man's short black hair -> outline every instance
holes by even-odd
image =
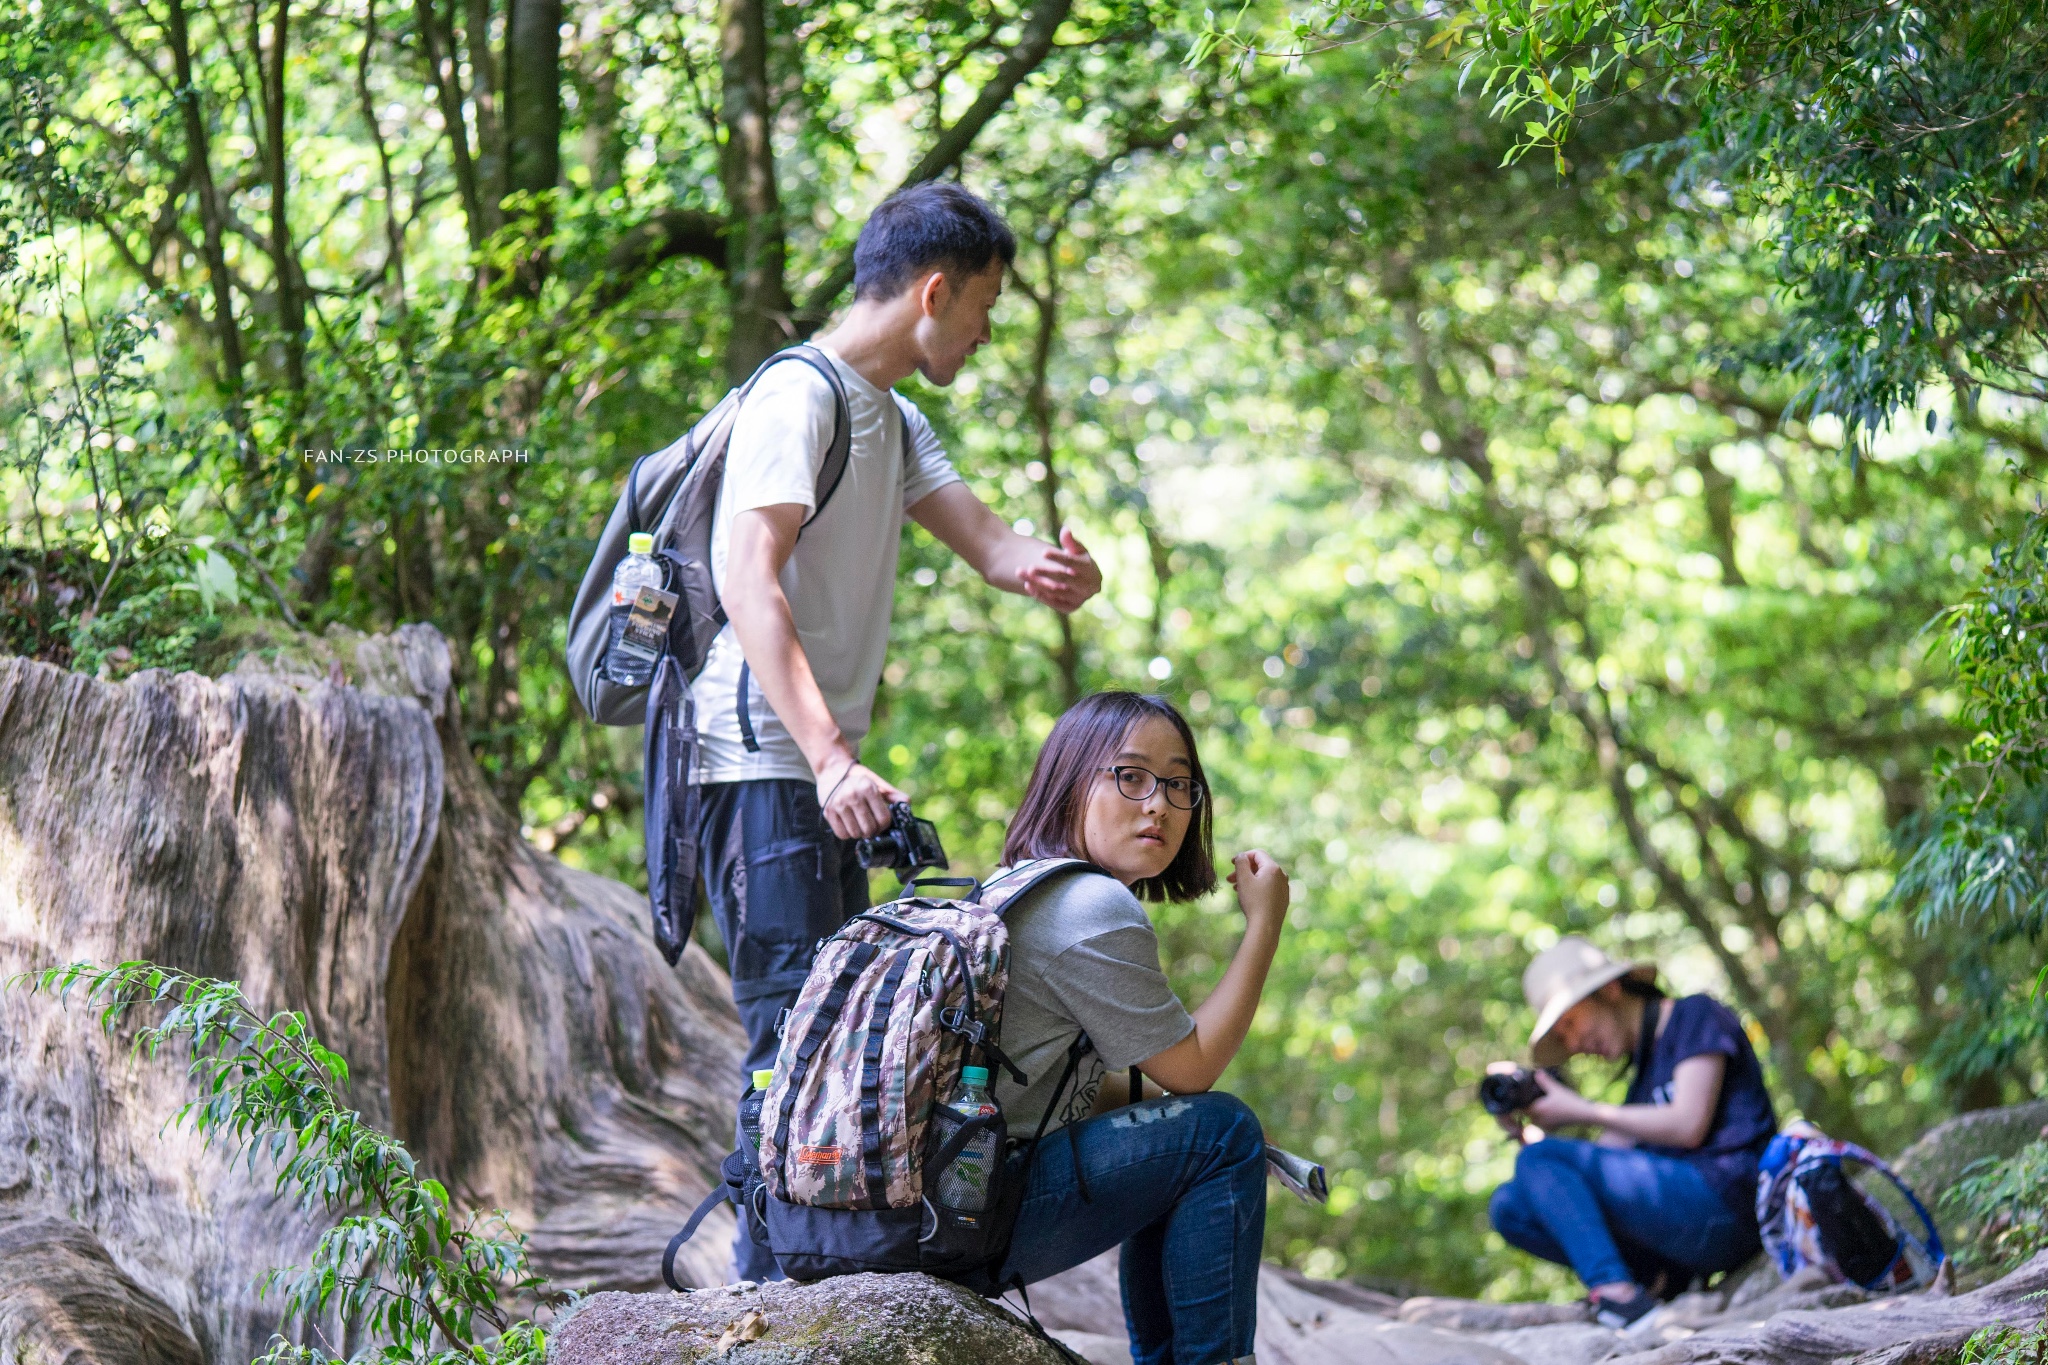
[[[966,275],[979,274],[999,257],[1005,266],[1015,262],[1016,238],[992,207],[959,184],[951,182],[925,182],[894,193],[873,211],[855,243],[855,297],[879,300],[893,298],[923,272],[932,269]]]

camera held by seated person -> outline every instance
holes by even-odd
[[[1511,1245],[1574,1269],[1588,1287],[1597,1320],[1625,1329],[1643,1321],[1658,1302],[1685,1290],[1696,1279],[1735,1268],[1760,1246],[1754,1203],[1759,1157],[1777,1129],[1776,1118],[1754,1050],[1734,1011],[1705,993],[1673,1000],[1658,988],[1656,964],[1615,962],[1585,939],[1571,935],[1536,957],[1523,977],[1524,995],[1538,1017],[1530,1042],[1537,1069],[1496,1066],[1481,1084],[1481,1103],[1518,1139],[1527,1138],[1526,1121],[1544,1132],[1518,1153],[1514,1178],[1494,1191],[1489,1210],[1493,1226]],[[1623,1104],[1590,1102],[1561,1079],[1562,1063],[1584,1054],[1632,1064]],[[1603,1129],[1598,1142],[1551,1136],[1550,1130],[1580,1125]]]
[[[1481,1081],[1478,1090],[1482,1106],[1498,1119],[1524,1110],[1544,1093],[1534,1070],[1523,1067],[1490,1071]],[[1547,1072],[1554,1080],[1563,1080],[1559,1068],[1546,1068]]]

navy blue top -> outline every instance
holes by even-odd
[[[1742,1211],[1754,1209],[1758,1157],[1778,1128],[1775,1113],[1753,1048],[1734,1011],[1709,995],[1699,994],[1675,1000],[1668,1020],[1656,1038],[1647,1066],[1632,1080],[1624,1102],[1663,1105],[1672,1100],[1672,1078],[1679,1063],[1696,1056],[1719,1054],[1728,1059],[1708,1133],[1700,1146],[1690,1149],[1641,1144],[1639,1150],[1689,1160],[1729,1203]]]

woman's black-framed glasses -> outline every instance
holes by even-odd
[[[1169,805],[1182,810],[1192,810],[1199,806],[1204,794],[1202,785],[1190,777],[1162,777],[1145,768],[1125,765],[1117,765],[1098,769],[1112,775],[1121,796],[1133,801],[1145,801],[1158,789],[1163,788]]]

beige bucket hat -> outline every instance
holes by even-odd
[[[1658,970],[1654,962],[1616,962],[1585,938],[1573,935],[1564,937],[1534,958],[1523,975],[1524,998],[1538,1017],[1529,1042],[1537,1066],[1555,1066],[1567,1059],[1561,1041],[1549,1036],[1563,1013],[1608,983],[1626,977],[1654,983]]]

